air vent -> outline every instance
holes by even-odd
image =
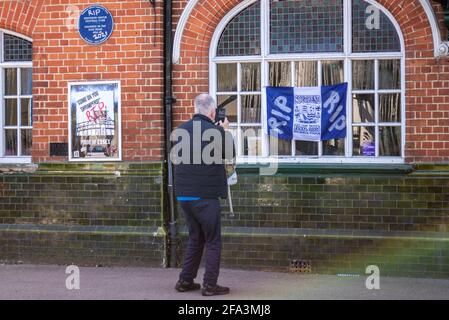
[[[292,273],[311,273],[312,271],[312,264],[310,260],[293,260],[290,262],[290,266],[289,271]]]

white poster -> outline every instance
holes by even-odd
[[[308,88],[294,88],[294,102],[293,133],[293,140],[310,141],[320,141],[321,137],[321,115],[322,109],[321,92],[321,88],[317,87],[312,87]]]

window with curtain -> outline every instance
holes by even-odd
[[[32,91],[32,46],[31,42],[15,35],[0,31],[0,38],[1,42],[0,51],[1,55],[0,68],[0,91],[1,95],[0,106],[0,162],[14,162],[22,160],[28,161],[30,160],[32,144],[32,106],[33,102]]]
[[[337,162],[353,161],[368,162],[402,162],[404,150],[404,86],[403,75],[404,57],[398,28],[385,10],[372,1],[356,0],[261,0],[242,2],[240,11],[228,20],[218,32],[217,43],[213,44],[211,67],[211,91],[216,97],[219,106],[226,108],[232,131],[236,139],[240,161],[248,158],[255,161],[277,157],[286,161]],[[332,85],[348,81],[349,89],[347,104],[347,139],[316,142],[277,140],[265,134],[264,112],[266,105],[264,98],[264,86],[291,86],[302,87]],[[270,145],[278,146],[275,150]]]

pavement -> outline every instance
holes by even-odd
[[[79,268],[80,274],[80,290],[67,290],[66,285],[66,279],[71,275],[66,273],[66,267],[62,266],[36,265],[0,265],[0,300],[24,300],[33,299],[56,300],[78,300],[83,299],[92,300],[192,300],[215,299],[250,300],[336,300],[357,299],[370,300],[374,299],[399,300],[443,299],[449,301],[449,280],[433,279],[395,278],[380,277],[380,290],[368,290],[365,285],[366,277],[292,274],[235,270],[222,269],[219,283],[231,287],[231,294],[227,296],[208,298],[202,297],[199,291],[186,293],[177,293],[173,288],[179,273],[178,269],[134,268]],[[200,270],[200,280],[205,270]]]

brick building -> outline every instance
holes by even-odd
[[[173,265],[180,260],[186,233],[178,209],[171,214],[166,153],[167,118],[175,126],[193,115],[192,99],[200,92],[210,92],[226,109],[237,144],[239,183],[232,190],[236,215],[232,218],[224,209],[224,265],[235,267],[331,273],[364,273],[367,265],[377,264],[385,274],[445,277],[449,275],[449,74],[448,3],[443,0],[282,0],[172,0],[172,29],[162,0],[105,0],[99,3],[85,0],[0,0],[0,261],[100,265]],[[348,82],[347,138],[319,143],[279,140],[276,154],[269,150],[271,138],[264,133],[266,104],[264,86],[318,86]],[[101,4],[114,18],[113,32],[100,44],[90,44],[80,36],[79,21],[89,6]],[[99,91],[110,104],[112,109],[92,111],[114,114],[104,126],[86,127],[76,106],[89,108]],[[275,162],[279,167],[275,176],[262,176],[259,169]],[[177,220],[177,234],[170,238],[169,224]],[[163,34],[169,27],[173,34],[173,44]],[[172,90],[176,103],[166,95]]]

